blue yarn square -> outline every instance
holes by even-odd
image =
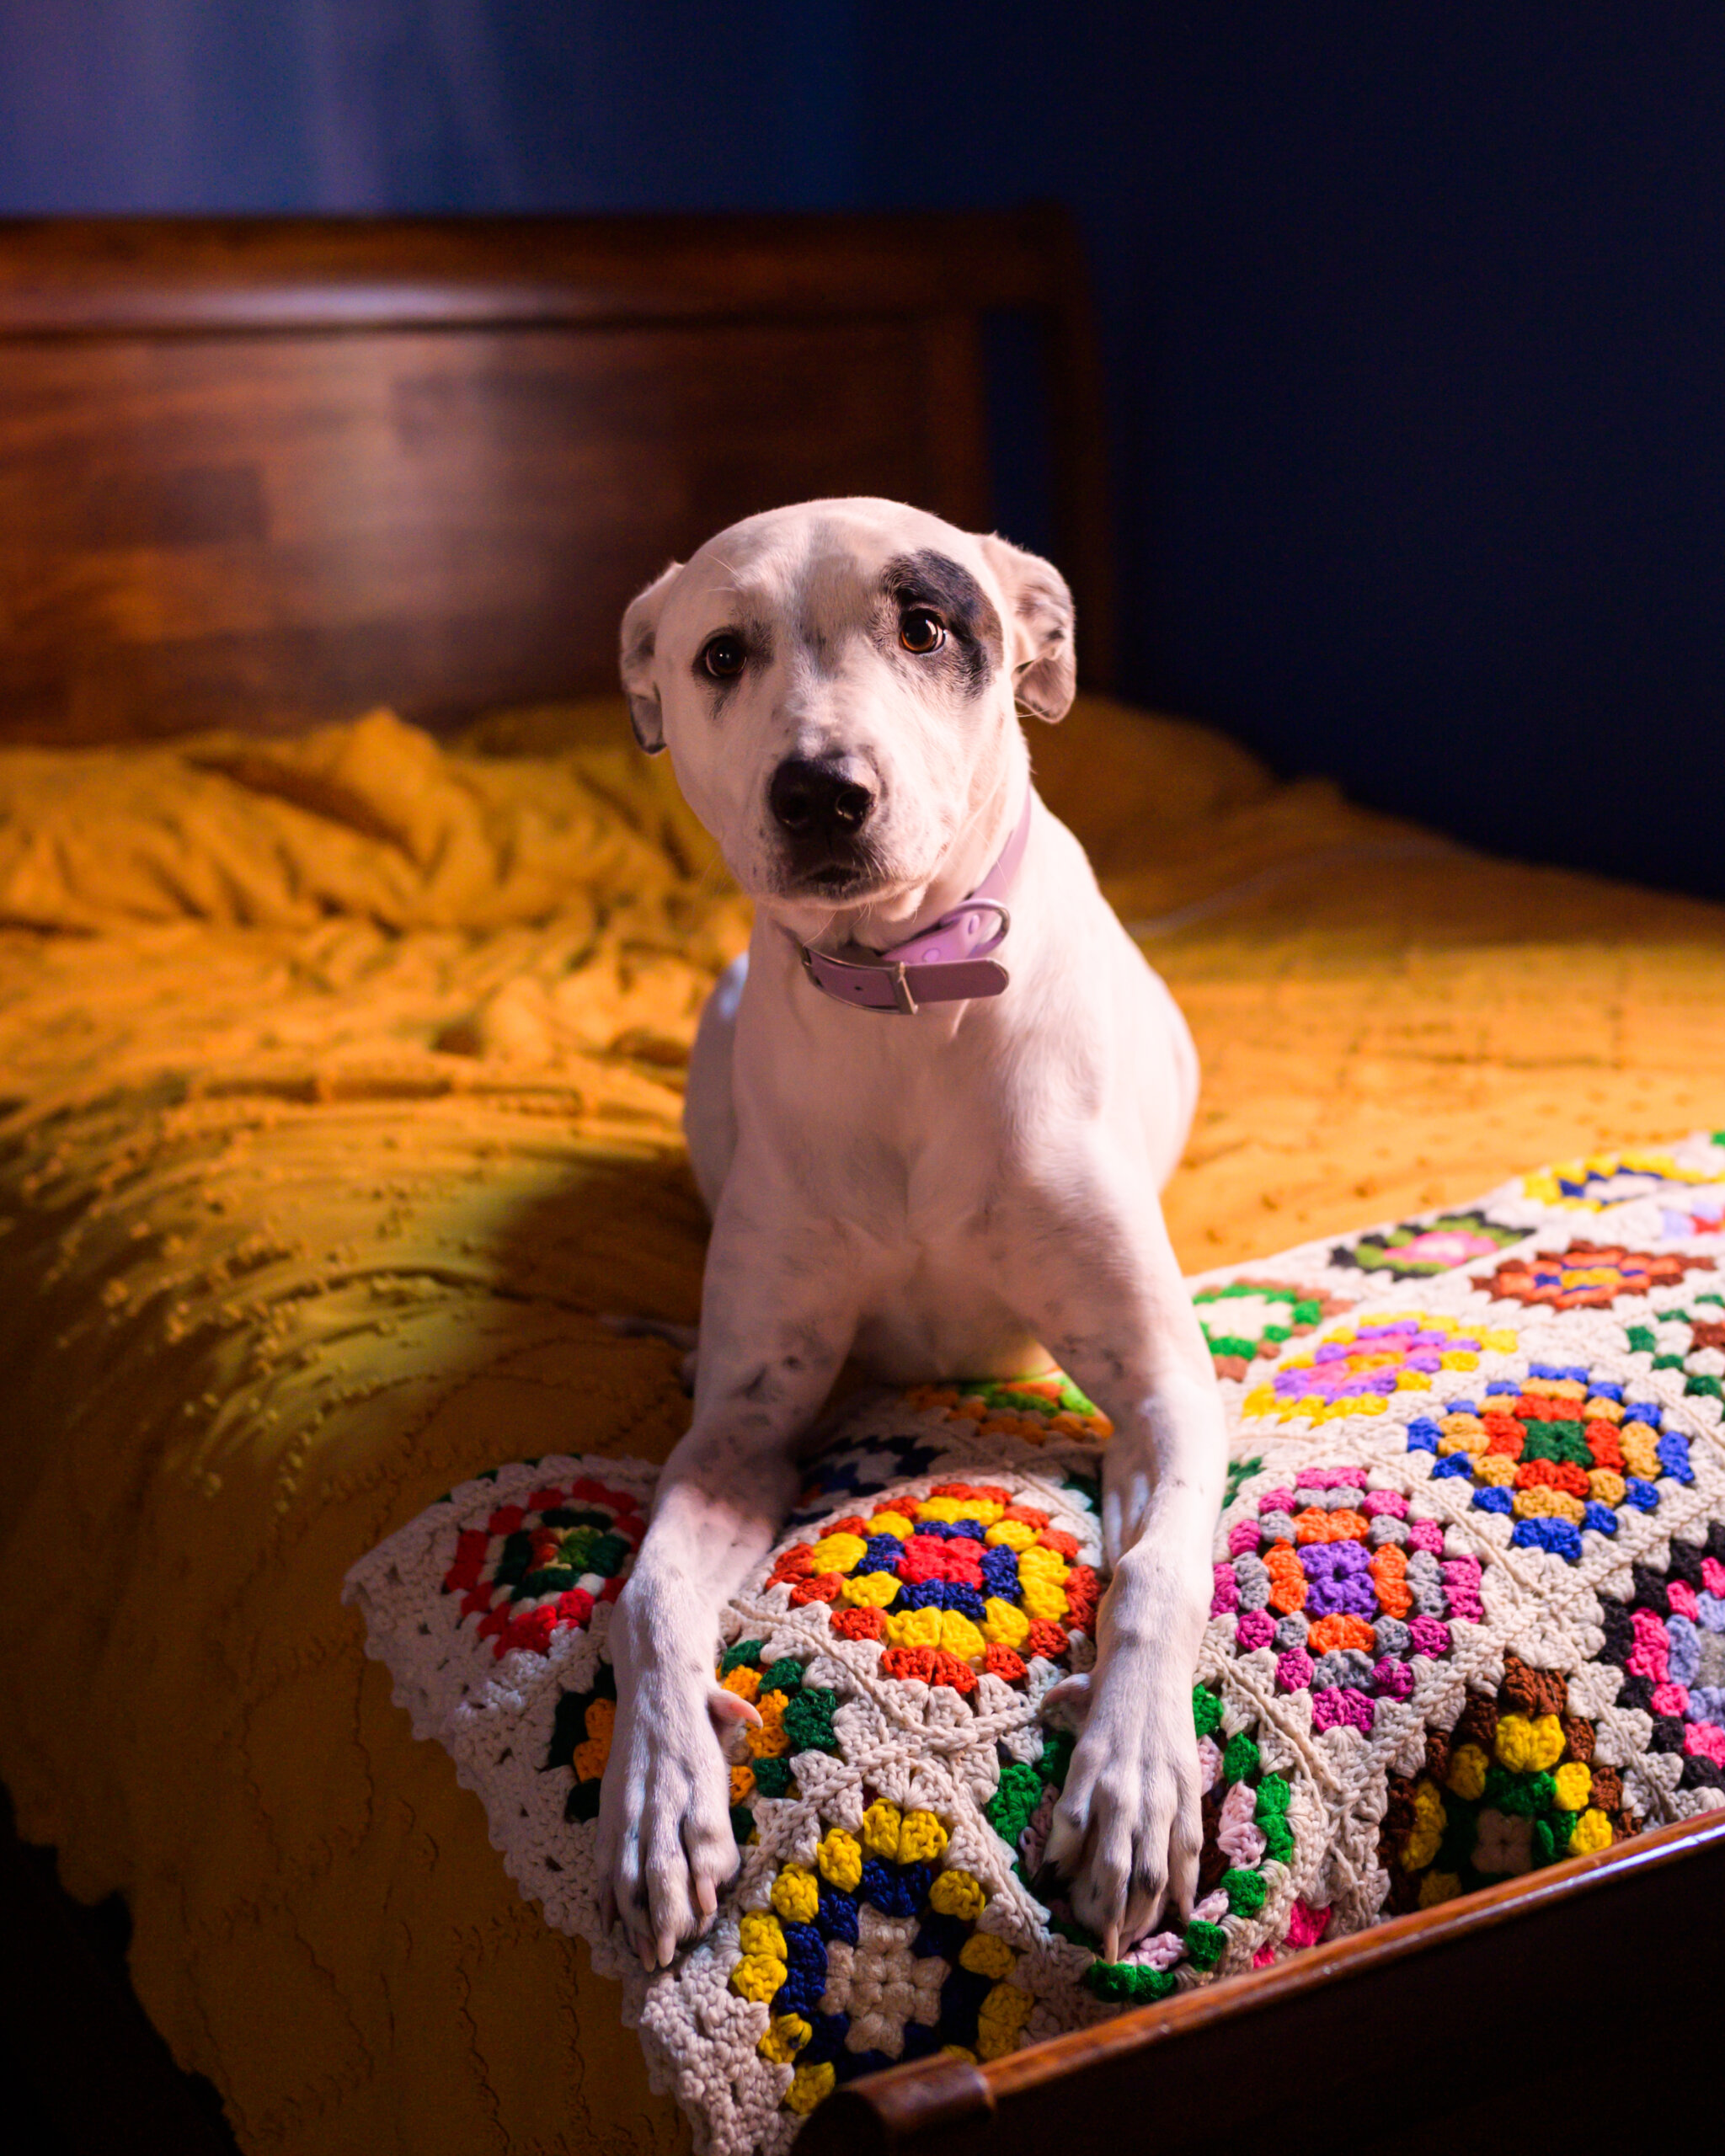
[[[1657,1451],[1661,1465],[1669,1476],[1682,1484],[1692,1483],[1694,1476],[1690,1462],[1688,1441],[1678,1433],[1668,1432],[1658,1442]]]
[[[1578,1529],[1570,1522],[1545,1516],[1519,1521],[1512,1536],[1512,1547],[1537,1548],[1572,1562],[1578,1561],[1583,1552]]]
[[[856,1897],[823,1877],[818,1882],[819,1905],[815,1925],[826,1940],[841,1941],[854,1947],[858,1942],[858,1911]]]

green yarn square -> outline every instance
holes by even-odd
[[[836,1691],[818,1688],[804,1688],[792,1698],[785,1710],[784,1724],[793,1753],[812,1750],[835,1753],[840,1748],[833,1730],[833,1717],[838,1698]]]
[[[1255,1915],[1262,1909],[1267,1897],[1268,1887],[1262,1876],[1255,1871],[1236,1867],[1226,1871],[1220,1884],[1228,1897],[1230,1913],[1245,1917]]]
[[[1258,1746],[1243,1731],[1229,1738],[1223,1754],[1223,1773],[1231,1783],[1243,1780],[1254,1783],[1262,1769]]]
[[[758,1758],[751,1761],[757,1786],[762,1796],[771,1798],[782,1798],[790,1785],[792,1774],[788,1758],[783,1755]]]

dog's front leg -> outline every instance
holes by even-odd
[[[1114,1576],[1098,1610],[1095,1670],[1061,1689],[1084,1700],[1086,1718],[1047,1846],[1049,1859],[1074,1877],[1074,1911],[1103,1938],[1108,1959],[1155,1925],[1170,1892],[1183,1918],[1191,1913],[1203,1836],[1190,1689],[1211,1594],[1210,1545],[1226,1476],[1226,1424],[1210,1358],[1166,1232],[1153,1184],[1123,1181],[1118,1168],[1106,1179],[1089,1174],[1033,1202],[1030,1233],[1016,1241],[1024,1275],[1019,1310],[1052,1354],[1116,1425],[1103,1460],[1103,1554]]]
[[[754,1709],[714,1683],[714,1662],[722,1608],[768,1550],[797,1488],[796,1442],[820,1410],[851,1342],[854,1321],[833,1309],[833,1288],[845,1278],[830,1250],[806,1248],[804,1237],[766,1251],[736,1202],[722,1203],[708,1260],[693,1425],[666,1462],[636,1566],[616,1609],[610,1640],[617,1681],[617,1718],[601,1791],[597,1854],[617,1908],[645,1967],[670,1964],[678,1945],[698,1934],[716,1908],[718,1889],[736,1868],[724,1741],[739,1721],[759,1721]]]

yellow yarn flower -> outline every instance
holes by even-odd
[[[817,1849],[816,1861],[821,1875],[842,1892],[854,1892],[861,1881],[863,1852],[856,1837],[840,1828],[831,1828]]]
[[[813,1871],[798,1864],[787,1864],[780,1871],[771,1891],[771,1900],[777,1914],[787,1922],[808,1923],[814,1921],[819,1904],[818,1881]]]
[[[846,1606],[884,1609],[897,1597],[901,1583],[895,1575],[886,1572],[869,1572],[852,1576],[845,1580],[840,1590],[840,1601]]]
[[[1463,1743],[1452,1755],[1447,1780],[1447,1787],[1460,1797],[1470,1801],[1477,1801],[1483,1794],[1489,1762],[1484,1750],[1476,1743]]]
[[[900,1647],[934,1646],[940,1646],[943,1611],[932,1606],[899,1612],[886,1619],[886,1637],[889,1646]],[[896,1590],[898,1582],[892,1582]]]
[[[761,1673],[758,1669],[739,1664],[722,1679],[721,1688],[750,1703],[756,1700],[760,1691]]]
[[[1071,1567],[1059,1552],[1044,1545],[1035,1545],[1020,1553],[1017,1562],[1021,1579],[1041,1579],[1056,1586],[1064,1584],[1069,1575]]]
[[[1584,1522],[1584,1508],[1582,1501],[1569,1493],[1541,1485],[1516,1491],[1511,1508],[1517,1519],[1546,1517],[1566,1519],[1578,1527]]]
[[[1022,1580],[1020,1598],[1023,1609],[1030,1619],[1057,1621],[1066,1614],[1069,1608],[1068,1599],[1063,1588],[1045,1578],[1033,1577]]]
[[[985,1540],[989,1545],[1007,1546],[1017,1552],[1028,1549],[1034,1541],[1036,1531],[1028,1523],[1019,1520],[1002,1519],[986,1531]]]
[[[1499,1718],[1495,1747],[1500,1764],[1514,1772],[1538,1772],[1554,1767],[1564,1750],[1565,1739],[1557,1716],[1550,1713],[1535,1719],[1511,1713]]]
[[[950,1524],[968,1515],[961,1501],[950,1497],[931,1497],[921,1501],[920,1514],[922,1520]]]
[[[903,1514],[889,1509],[873,1515],[867,1524],[870,1537],[883,1534],[890,1534],[902,1540],[910,1537],[915,1531],[913,1522]]]
[[[1482,1424],[1478,1417],[1471,1414],[1455,1413],[1439,1417],[1439,1428],[1443,1433],[1438,1449],[1440,1454],[1450,1454],[1458,1452],[1477,1454],[1484,1454],[1487,1440]]]
[[[816,2064],[798,2066],[782,2101],[790,2108],[805,2116],[810,2113],[831,2093],[836,2083],[836,2069],[830,2061]]]
[[[783,1933],[777,1917],[766,1910],[755,1910],[744,1914],[740,1925],[740,1943],[745,1957],[766,1957],[782,1961],[787,1959],[787,1947]]]
[[[1022,1610],[998,1598],[991,1597],[985,1601],[985,1621],[981,1629],[985,1641],[1016,1651],[1028,1633],[1031,1620]]]
[[[1643,1480],[1655,1481],[1662,1470],[1657,1451],[1657,1441],[1646,1423],[1637,1422],[1624,1426],[1621,1435],[1621,1449],[1625,1460],[1632,1474]]]
[[[879,1799],[868,1808],[862,1821],[862,1844],[870,1854],[889,1861],[896,1861],[903,1821],[900,1809],[888,1800]]]
[[[1417,1905],[1423,1908],[1436,1906],[1459,1895],[1461,1889],[1460,1876],[1433,1870],[1428,1872],[1421,1882]]]
[[[925,1810],[914,1810],[905,1813],[899,1834],[895,1859],[900,1865],[937,1860],[945,1852],[949,1838],[945,1825],[932,1813]]]
[[[816,1574],[835,1572],[848,1573],[866,1553],[866,1543],[854,1534],[836,1533],[823,1537],[814,1544],[812,1552],[812,1572]]]
[[[1506,1455],[1487,1453],[1476,1456],[1473,1461],[1473,1474],[1478,1481],[1487,1486],[1506,1486],[1514,1483],[1516,1463]]]
[[[734,1806],[743,1805],[754,1792],[756,1785],[753,1770],[745,1763],[730,1766],[729,1772],[730,1804]]]
[[[797,2054],[809,2041],[813,2033],[811,2025],[799,2015],[789,2014],[775,2017],[756,2047],[758,2052],[773,2063],[790,2063]]]
[[[1031,1993],[1008,1983],[997,1983],[982,2001],[978,2015],[979,2035],[977,2047],[979,2058],[985,2061],[1005,2055],[1016,2047],[1017,2037],[1033,2010],[1034,2002]]]
[[[1011,1976],[1017,1966],[1017,1955],[1003,1940],[992,1935],[978,1932],[967,1940],[960,1953],[959,1962],[963,1968],[998,1981]]]
[[[729,1979],[730,1987],[740,1995],[754,2003],[768,2004],[786,1981],[788,1972],[785,1962],[768,1956],[744,1956],[732,1970]]]
[[[1589,1767],[1579,1762],[1571,1761],[1558,1768],[1554,1775],[1555,1801],[1557,1806],[1565,1812],[1579,1812],[1585,1807],[1591,1792],[1592,1779]]]
[[[1567,1854],[1573,1855],[1591,1854],[1610,1846],[1613,1838],[1610,1820],[1604,1812],[1590,1806],[1581,1813],[1568,1843]]]
[[[982,1657],[985,1644],[983,1636],[973,1622],[961,1612],[949,1609],[942,1612],[938,1644],[943,1649],[963,1661]]]
[[[1615,1470],[1605,1468],[1596,1468],[1589,1471],[1587,1477],[1591,1498],[1614,1508],[1622,1504],[1627,1494],[1626,1479]]]
[[[940,1914],[974,1922],[987,1903],[988,1894],[974,1875],[956,1866],[943,1871],[937,1877],[929,1892],[929,1905]]]
[[[1436,1785],[1429,1779],[1422,1777],[1414,1791],[1415,1823],[1400,1858],[1404,1869],[1413,1872],[1428,1865],[1435,1859],[1447,1822],[1447,1816]]]

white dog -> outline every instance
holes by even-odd
[[[638,740],[650,753],[669,747],[682,790],[757,910],[750,948],[713,991],[695,1047],[686,1121],[697,1178],[714,1219],[704,1283],[692,1427],[665,1465],[645,1542],[612,1627],[619,1712],[602,1794],[600,1850],[619,1910],[649,1969],[703,1928],[734,1865],[723,1737],[755,1710],[713,1682],[719,1611],[771,1545],[798,1485],[798,1453],[847,1355],[893,1384],[1065,1369],[1115,1422],[1103,1470],[1103,1544],[1114,1578],[1100,1607],[1094,1676],[1066,1680],[1087,1714],[1048,1849],[1110,1957],[1155,1923],[1167,1893],[1189,1914],[1202,1837],[1190,1686],[1210,1593],[1210,1546],[1226,1469],[1224,1420],[1210,1358],[1164,1227],[1158,1193],[1180,1154],[1196,1097],[1197,1061],[1183,1018],[1102,897],[1080,845],[1035,796],[1018,712],[1059,720],[1075,685],[1071,594],[1047,562],[900,504],[861,499],[813,502],[745,520],[668,570],[627,610],[621,666]]]

